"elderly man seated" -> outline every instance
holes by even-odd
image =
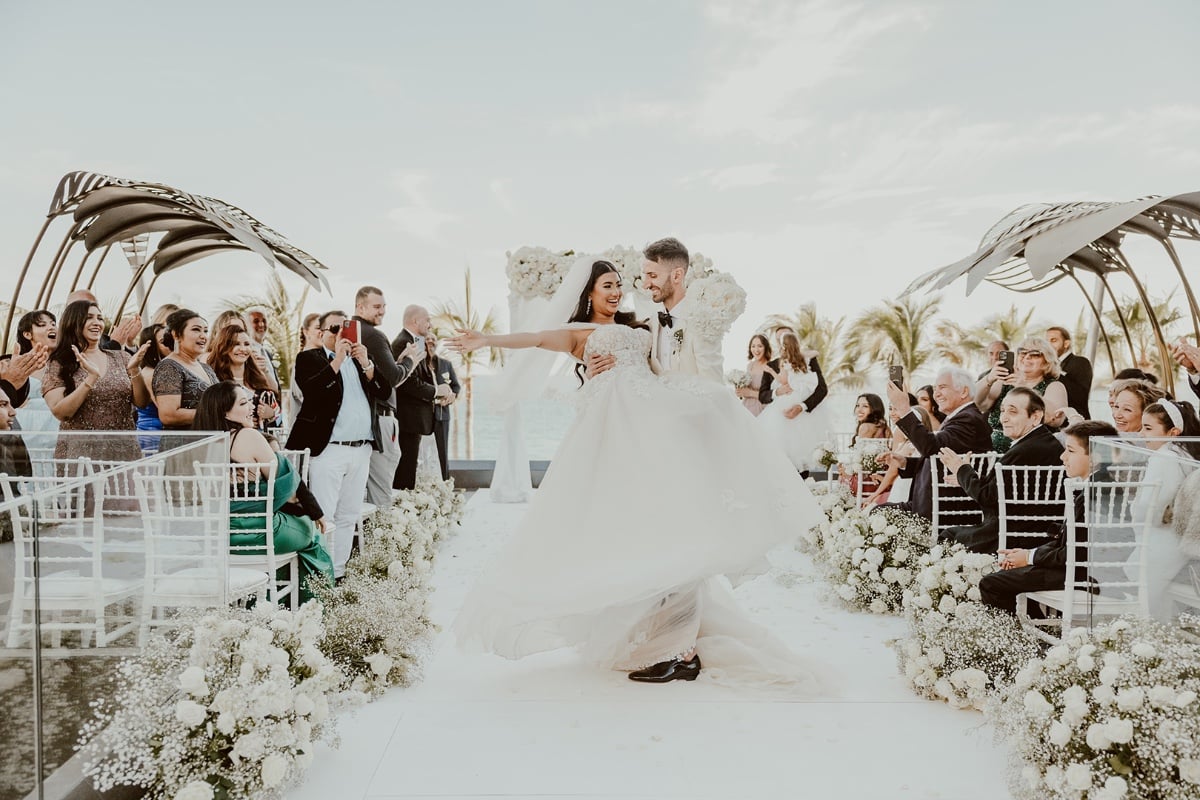
[[[1046,408],[1043,398],[1031,389],[1018,387],[1008,392],[1001,402],[1000,421],[1005,436],[1012,440],[1011,448],[999,458],[998,463],[1007,466],[1052,466],[1060,464],[1063,447],[1043,423]],[[961,543],[973,552],[992,553],[997,549],[1000,521],[996,472],[990,472],[986,478],[981,478],[968,462],[971,454],[960,455],[949,448],[943,448],[940,454],[948,472],[953,473],[959,485],[983,510],[984,520],[981,525],[947,528],[940,533],[940,538]],[[1035,514],[1038,510],[1032,509],[1025,513]]]
[[[940,411],[946,415],[938,431],[932,432],[925,427],[911,405],[908,393],[891,381],[886,384],[892,418],[909,439],[919,456],[906,458],[891,453],[884,459],[899,468],[901,477],[912,477],[912,484],[909,501],[881,506],[901,508],[927,518],[932,518],[932,483],[928,458],[938,455],[944,447],[956,452],[987,452],[990,448],[990,428],[985,418],[971,400],[975,381],[965,369],[948,367],[939,372],[934,384],[933,398]]]

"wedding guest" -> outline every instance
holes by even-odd
[[[18,322],[18,353],[0,355],[0,386],[15,408],[25,407],[31,396],[36,394],[37,402],[41,404],[40,381],[51,352],[55,348],[56,324],[54,315],[45,310],[26,313]]]
[[[929,428],[932,432],[938,430],[945,416],[937,407],[936,403],[933,399],[933,385],[924,385],[918,389],[916,396],[919,405],[929,414],[931,421]]]
[[[1135,367],[1129,367],[1121,370],[1114,375],[1114,380],[1140,380],[1152,385],[1157,385],[1158,381],[1158,377],[1154,374]]]
[[[934,396],[939,408],[946,416],[940,429],[934,433],[924,426],[915,412],[908,394],[891,381],[886,382],[892,418],[913,444],[918,455],[907,459],[889,456],[889,463],[899,467],[900,476],[912,478],[910,497],[906,502],[888,504],[927,518],[932,517],[932,482],[928,460],[945,448],[958,452],[983,453],[990,449],[990,432],[986,421],[971,397],[974,380],[965,369],[955,367],[940,370],[934,384]]]
[[[1067,407],[1067,396],[1065,387],[1059,379],[1061,372],[1057,355],[1046,340],[1036,337],[1031,337],[1024,340],[1018,348],[1016,370],[1011,376],[1002,365],[998,364],[976,385],[975,404],[985,413],[992,432],[991,450],[1003,454],[1011,445],[1011,441],[1003,432],[1000,422],[1000,411],[1003,399],[1011,389],[1019,386],[1031,389],[1043,397],[1046,417],[1050,420],[1057,419],[1059,410]]]
[[[206,320],[197,313],[187,308],[174,311],[165,323],[172,337],[174,348],[170,355],[163,357],[155,369],[152,378],[152,389],[161,422],[166,430],[191,430],[196,407],[205,389],[219,381],[216,374],[209,365],[201,362],[200,358],[205,352],[210,337]]]
[[[437,383],[425,360],[421,359],[411,374],[396,387],[396,417],[400,455],[392,485],[394,489],[407,490],[415,488],[416,475],[421,437],[432,433],[434,425],[434,403],[436,398],[448,396],[451,392],[449,385]],[[409,305],[403,313],[403,328],[391,344],[391,351],[394,361],[401,361],[406,353],[424,353],[426,348],[425,340],[430,334],[431,320],[427,309],[417,305]],[[410,345],[417,345],[411,351]]]
[[[249,334],[232,326],[227,326],[215,333],[209,345],[207,364],[220,380],[230,380],[248,392],[252,399],[252,406],[256,429],[263,433],[274,427],[274,423],[280,412],[277,396],[277,387],[263,371],[260,360],[254,358],[253,344]]]
[[[1142,436],[1143,417],[1144,409],[1163,398],[1165,394],[1162,390],[1145,381],[1136,379],[1122,379],[1112,383],[1110,407],[1112,411],[1114,425],[1121,434],[1138,437]]]
[[[854,409],[854,416],[856,424],[856,430],[850,445],[854,446],[859,439],[881,439],[890,437],[890,431],[886,419],[886,411],[881,397],[872,393],[858,395]]]
[[[368,502],[381,506],[390,504],[402,456],[403,446],[398,408],[400,402],[399,387],[407,381],[425,354],[424,343],[416,347],[414,339],[398,350],[394,341],[390,346],[387,337],[378,327],[382,322],[388,308],[382,290],[374,286],[362,286],[355,294],[355,316],[360,328],[360,337],[383,382],[394,389],[387,396],[374,399],[373,404],[380,419],[380,448],[372,452],[367,488]],[[412,456],[413,482],[419,444],[419,436]]]
[[[173,303],[168,303],[160,306],[156,309],[151,318],[151,325],[165,325],[166,320],[172,312],[179,310],[179,306]]]
[[[46,362],[57,341],[57,322],[55,316],[46,309],[27,313],[18,320],[17,329],[18,357],[35,353],[42,366],[28,374],[23,394],[28,394],[17,415],[20,429],[25,432],[25,443],[36,452],[45,451],[44,456],[53,447],[54,435],[59,429],[59,420],[52,412],[43,396],[42,389]]]
[[[321,314],[315,313],[310,313],[303,318],[300,334],[300,344],[299,351],[322,348],[322,337],[319,322]],[[293,377],[289,390],[289,399],[291,422],[294,426],[295,419],[303,400],[303,393],[294,377],[295,371],[293,364]]]
[[[1061,463],[1063,447],[1044,423],[1045,405],[1043,398],[1031,389],[1017,386],[1006,394],[1001,403],[1000,417],[1004,433],[1013,444],[998,460],[999,464],[1015,467],[1053,466]],[[989,472],[986,478],[981,478],[965,455],[944,447],[940,454],[947,471],[955,475],[958,485],[973,499],[983,512],[983,521],[980,525],[951,527],[939,532],[939,539],[963,544],[968,550],[981,553],[994,553],[998,545],[1000,514],[996,471]],[[1026,510],[1018,508],[1013,512],[1018,516],[1039,513],[1036,508]]]
[[[1194,345],[1181,338],[1171,347],[1171,353],[1176,362],[1186,370],[1188,383],[1193,393],[1200,399],[1200,349]]]
[[[984,380],[1000,361],[1000,354],[1010,349],[1007,343],[1001,340],[994,340],[987,345],[986,352],[988,368],[978,376],[978,380]]]
[[[228,326],[235,326],[250,334],[252,330],[252,326],[246,315],[239,311],[232,309],[227,309],[219,314],[214,321],[209,335],[216,337],[214,335]]]
[[[371,453],[382,448],[382,432],[377,402],[393,392],[362,342],[353,343],[340,335],[345,315],[340,310],[324,313],[318,322],[324,333],[322,348],[303,350],[297,358],[295,380],[301,387],[305,399],[287,441],[288,449],[309,449],[311,457],[309,469],[313,490],[321,507],[328,510],[332,519],[333,570],[336,577],[343,577],[351,552],[354,529],[359,520],[369,476]]]
[[[1006,548],[998,552],[1000,571],[984,576],[979,585],[982,602],[1015,615],[1017,596],[1022,593],[1046,590],[1062,590],[1066,584],[1067,532],[1065,521],[1049,530],[1053,539],[1035,549]],[[1068,427],[1065,432],[1065,448],[1061,458],[1068,478],[1087,478],[1094,473],[1090,458],[1089,443],[1093,437],[1110,437],[1118,435],[1116,429],[1104,422],[1089,420]],[[1084,542],[1087,538],[1087,530],[1084,525],[1085,509],[1084,491],[1079,491],[1074,499],[1077,541]],[[1084,580],[1086,576],[1080,567],[1075,580]]]
[[[102,350],[100,344],[104,329],[104,320],[100,307],[86,300],[78,300],[66,305],[57,329],[56,344],[46,368],[42,385],[42,392],[48,406],[60,423],[60,431],[115,431],[134,430],[133,405],[145,405],[149,400],[141,381],[133,382],[145,351],[141,349],[132,359],[124,349]],[[140,455],[132,439],[127,443],[116,439],[99,445],[86,437],[59,436],[55,449],[55,458],[73,458],[79,456],[95,456],[97,447],[101,447],[109,458],[135,459]]]
[[[154,372],[161,360],[172,352],[173,342],[164,323],[153,323],[142,330],[139,339],[139,348],[146,346],[138,376],[135,380],[140,380],[145,388],[148,396],[148,402],[144,405],[135,407],[136,418],[135,429],[148,432],[138,437],[139,444],[144,454],[149,455],[158,452],[160,448],[161,438],[157,433],[163,429],[153,391],[153,378]]]
[[[1067,406],[1076,409],[1084,419],[1090,419],[1089,402],[1093,379],[1093,365],[1086,357],[1071,352],[1072,342],[1070,332],[1063,326],[1050,326],[1046,332],[1046,340],[1058,356],[1062,373],[1061,380],[1067,393]]]
[[[246,317],[251,326],[248,332],[252,339],[252,348],[256,361],[278,391],[280,383],[276,365],[277,355],[267,342],[268,332],[268,316],[266,311],[259,307],[252,307],[246,311]]]
[[[806,362],[806,354],[802,351],[798,337],[789,330],[780,334],[781,346],[779,358],[772,362],[778,365],[774,380],[770,381],[775,400],[763,410],[758,419],[770,437],[780,444],[797,470],[804,476],[815,466],[813,456],[815,448],[825,440],[830,426],[823,410],[807,412],[805,402],[799,398],[812,396],[822,379],[808,368],[811,362]],[[764,371],[764,387],[768,384],[770,372]]]
[[[112,350],[123,349],[131,355],[136,351],[135,343],[137,335],[141,328],[141,319],[139,315],[127,315],[110,331],[102,333],[99,348],[105,350]],[[84,301],[99,307],[98,301],[94,293],[88,290],[75,290],[69,294],[65,301],[64,308],[74,302]]]
[[[815,412],[828,393],[827,385],[819,364],[817,351],[803,351],[803,358],[806,359],[807,371],[816,377],[816,387],[794,407],[799,409],[795,414]],[[782,397],[791,393],[792,389],[789,387],[778,393],[775,386],[781,366],[779,357],[769,360],[764,370],[759,395],[760,403],[765,406],[773,402],[776,397]],[[779,352],[782,352],[782,337],[786,334],[796,338],[797,343],[800,339],[790,328],[779,327],[773,333],[779,346]]]
[[[1168,621],[1175,602],[1166,594],[1170,584],[1190,558],[1180,547],[1179,536],[1172,525],[1173,507],[1179,489],[1187,475],[1194,471],[1194,461],[1200,457],[1200,422],[1192,405],[1185,401],[1177,402],[1164,398],[1147,406],[1142,415],[1143,447],[1155,452],[1148,458],[1142,481],[1157,486],[1157,491],[1139,492],[1132,503],[1131,519],[1148,521],[1141,557],[1144,567],[1151,615],[1158,620]],[[1127,567],[1129,580],[1140,580],[1138,567]],[[1183,437],[1192,441],[1179,441]]]
[[[271,510],[273,547],[276,553],[296,553],[298,557],[300,585],[300,602],[305,602],[313,597],[312,588],[316,582],[333,583],[333,570],[330,557],[323,545],[320,533],[325,529],[322,507],[305,491],[299,475],[283,455],[275,452],[264,436],[253,428],[251,401],[244,391],[231,381],[220,381],[205,389],[198,401],[192,424],[193,431],[229,431],[229,458],[232,463],[275,464],[274,476],[265,470],[256,476],[259,483],[274,480],[274,506]],[[249,528],[263,527],[261,519],[247,516],[262,508],[262,501],[237,499],[237,487],[233,485],[230,509],[230,544],[237,547],[265,546],[265,534],[238,532]],[[289,513],[286,508],[290,504],[303,508],[303,514]],[[264,551],[242,550],[248,554]]]
[[[863,507],[868,508],[874,505],[886,503],[899,503],[909,500],[912,477],[900,478],[900,468],[896,465],[897,459],[888,459],[888,466],[878,482],[874,491],[863,499]],[[918,456],[917,451],[899,426],[893,426],[889,454],[905,460]],[[931,415],[920,405],[912,405],[914,412],[919,416],[921,424],[928,430],[933,431]]]
[[[12,477],[32,477],[32,461],[26,444],[22,437],[15,435],[5,435],[5,432],[11,431],[16,418],[14,409],[10,399],[6,392],[0,387],[0,473]],[[12,517],[6,513],[0,515],[0,543],[11,542],[13,538]],[[20,494],[20,484],[15,482],[9,486],[15,494]]]
[[[429,361],[431,370],[439,384],[447,384],[450,388],[450,395],[435,399],[434,409],[435,415],[433,436],[436,447],[441,479],[448,480],[450,476],[448,465],[448,435],[451,418],[451,407],[459,396],[461,389],[454,367],[448,359],[438,356],[436,339],[431,335],[426,340]]]
[[[754,416],[758,416],[762,411],[764,406],[760,398],[763,376],[772,358],[771,346],[767,337],[762,334],[754,334],[749,341],[748,347],[746,373],[749,382],[747,386],[737,388],[736,392],[743,404]]]

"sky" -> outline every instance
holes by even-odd
[[[38,4],[0,0],[0,261],[0,297],[7,299],[60,176],[76,169],[170,184],[238,205],[326,264],[333,296],[309,295],[309,311],[352,306],[354,289],[366,282],[384,287],[391,311],[382,328],[395,334],[403,305],[456,298],[469,265],[477,301],[506,317],[505,253],[526,244],[588,252],[675,235],[733,275],[748,292],[748,309],[726,340],[727,367],[740,366],[748,336],[765,316],[813,302],[823,316],[849,318],[903,290],[916,276],[969,255],[991,225],[1017,206],[1042,202],[1117,200],[1200,189],[1200,103],[1194,90],[1200,5],[1187,1],[1117,2],[743,2],[519,0],[488,2],[210,2],[188,5],[119,0]],[[230,254],[198,262],[160,280],[151,302],[183,301],[212,314],[221,298],[261,291],[268,267],[254,256]],[[1012,304],[1037,307],[1039,321],[1072,324],[1084,303],[1074,287],[1024,296],[986,285],[967,298],[960,283],[943,296],[943,316],[968,324]],[[1162,252],[1133,247],[1153,295],[1174,287]],[[113,261],[100,276],[100,299],[118,299],[129,273]],[[47,249],[32,267],[40,280],[53,252]],[[1200,264],[1200,250],[1184,246],[1184,263]]]

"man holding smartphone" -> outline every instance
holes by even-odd
[[[357,339],[365,348],[379,372],[380,381],[392,389],[386,396],[373,398],[379,422],[380,436],[380,447],[372,452],[366,494],[368,502],[378,506],[385,506],[391,504],[393,480],[400,458],[394,389],[407,380],[412,373],[423,352],[414,347],[401,350],[394,356],[385,335],[378,328],[386,312],[386,302],[381,289],[373,286],[363,286],[355,294],[355,313],[352,319],[358,325]]]
[[[437,382],[427,359],[422,357],[411,377],[396,387],[397,428],[400,457],[393,479],[393,489],[408,490],[415,488],[417,466],[421,437],[434,433],[436,399],[449,397],[452,393],[448,384]],[[405,310],[403,318],[403,330],[393,341],[391,347],[392,353],[399,354],[415,346],[424,354],[426,346],[425,342],[431,331],[431,320],[428,311],[419,305],[410,305]]]

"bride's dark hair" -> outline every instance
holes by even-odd
[[[614,273],[619,274],[618,270],[610,261],[598,260],[592,264],[591,273],[581,293],[574,311],[567,321],[573,323],[591,321],[590,295],[594,289],[597,282],[603,275]],[[633,312],[626,312],[618,311],[614,317],[614,322],[636,328],[649,329],[648,324],[643,320],[638,320]]]

